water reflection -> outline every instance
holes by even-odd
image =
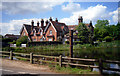
[[[113,74],[119,74],[120,76],[120,72],[119,71],[115,72],[117,71],[104,70],[103,71],[104,73]],[[110,68],[120,69],[120,66],[117,64],[109,63],[111,64],[107,64],[111,67]],[[93,71],[99,72],[99,69],[97,68],[93,68],[92,72]],[[94,66],[97,66],[95,63]]]

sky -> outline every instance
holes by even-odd
[[[78,23],[78,17],[81,16],[83,17],[83,22],[85,23],[89,23],[91,20],[94,26],[95,25],[97,20],[103,20],[107,19],[109,21],[110,25],[115,24],[117,24],[118,20],[118,9],[119,11],[118,2],[120,0],[113,0],[115,1],[109,0],[110,2],[103,0],[105,1],[99,0],[102,2],[100,2],[93,0],[91,3],[89,0],[84,2],[82,1],[76,1],[72,0],[68,1],[62,0],[64,1],[59,0],[57,1],[53,0],[49,1],[46,0],[38,1],[33,0],[27,1],[20,0],[16,2],[16,1],[13,0],[12,2],[5,0],[7,1],[2,1],[0,5],[0,14],[1,12],[0,18],[1,16],[0,23],[0,34],[4,35],[7,34],[19,34],[20,31],[24,23],[25,24],[31,24],[31,20],[35,20],[34,21],[36,27],[37,21],[40,21],[42,18],[45,21],[51,17],[52,17],[54,21],[56,17],[57,18],[59,22],[65,23],[67,25],[77,25]]]

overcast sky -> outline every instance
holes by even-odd
[[[38,2],[31,0],[28,2],[29,1],[26,1],[20,0],[16,2],[14,1],[11,2],[5,1],[0,4],[0,13],[3,13],[0,16],[2,16],[2,22],[0,24],[1,30],[1,34],[4,35],[9,33],[10,34],[19,34],[21,28],[23,24],[30,24],[32,19],[33,20],[34,20],[36,26],[37,21],[40,21],[42,17],[45,20],[49,19],[49,17],[52,17],[54,21],[56,17],[57,19],[58,17],[58,21],[61,22],[65,23],[67,25],[74,25],[78,24],[78,16],[82,16],[83,18],[83,22],[85,23],[89,23],[91,19],[93,23],[93,25],[97,23],[96,22],[97,20],[101,20],[105,19],[109,20],[109,23],[112,24],[116,24],[118,21],[118,1],[120,0],[115,0],[112,3],[113,0],[111,0],[111,2],[93,2],[89,2],[89,0],[85,1],[87,2],[75,1],[77,2],[70,0],[69,2],[67,1],[62,1],[54,2],[57,0],[52,0],[49,2],[45,0],[41,1],[36,1]]]

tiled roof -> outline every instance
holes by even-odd
[[[24,25],[26,29],[29,34],[31,33],[31,25],[25,24]]]
[[[63,23],[58,22],[54,21],[51,21],[55,28],[58,32],[62,32],[65,27],[65,31],[68,32],[69,32],[69,30],[67,26]]]

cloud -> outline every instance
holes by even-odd
[[[8,23],[0,23],[1,30],[1,34],[4,35],[9,33],[10,34],[21,34],[19,33],[24,23],[25,24],[31,24],[31,21],[34,20],[34,25],[37,26],[37,21],[39,21],[40,23],[41,19],[35,18],[31,19],[27,19],[17,20],[12,20]],[[49,18],[44,18],[44,23],[47,19]]]
[[[8,14],[25,14],[34,13],[38,13],[50,11],[52,10],[54,6],[62,4],[64,1],[65,0],[58,2],[54,2],[55,0],[50,1],[52,2],[47,2],[47,0],[43,1],[45,0],[40,1],[42,2],[2,2],[2,11],[4,11]]]
[[[78,23],[77,19],[78,21],[78,16],[83,16],[83,18],[84,22],[88,22],[87,23],[91,20],[94,22],[95,22],[99,19],[101,19],[99,18],[105,19],[111,16],[108,15],[107,7],[102,5],[99,5],[99,4],[95,6],[91,6],[86,9],[85,9],[78,11],[72,12],[72,16],[71,16],[68,18],[64,18],[59,21],[64,22],[69,25],[77,23],[76,24]]]
[[[70,2],[68,2],[70,3],[65,6],[66,5],[62,5],[62,10],[66,12],[70,12],[79,11],[81,10],[80,6],[81,5],[76,3]]]
[[[109,15],[111,15],[112,16],[113,22],[118,22],[118,11],[120,8],[118,8],[117,10],[114,11],[109,13]],[[120,11],[119,11],[120,12]],[[120,14],[120,13],[119,13]]]

